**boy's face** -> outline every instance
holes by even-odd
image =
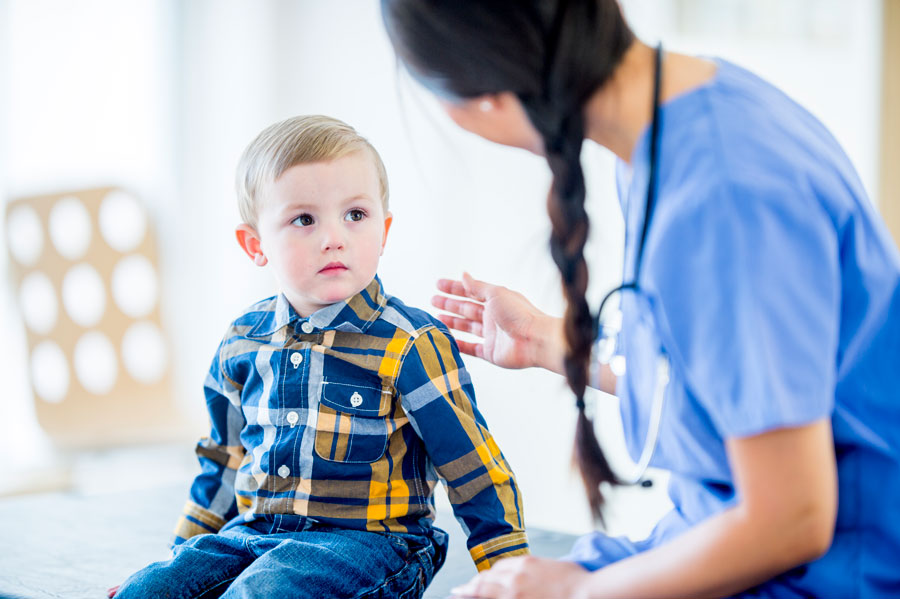
[[[256,230],[245,223],[237,227],[237,237],[247,254],[259,265],[271,265],[282,292],[301,316],[307,316],[317,310],[355,295],[367,286],[375,276],[391,222],[391,215],[383,209],[378,176],[373,160],[367,151],[357,151],[332,161],[295,165],[284,172],[274,183],[259,205]]]

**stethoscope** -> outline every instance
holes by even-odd
[[[622,323],[621,311],[617,309],[610,318],[604,318],[604,309],[611,298],[627,290],[639,293],[640,288],[638,283],[643,252],[656,197],[658,159],[660,138],[660,100],[662,48],[661,42],[656,48],[654,78],[652,118],[650,128],[650,160],[644,219],[637,249],[633,280],[616,287],[605,295],[594,318],[595,357],[594,362],[598,364],[608,364],[616,375],[624,374],[625,361],[624,356],[615,354]],[[662,351],[657,359],[652,403],[646,439],[638,461],[629,476],[618,476],[620,483],[628,485],[636,484],[642,481],[657,446],[665,393],[669,378],[669,360]]]

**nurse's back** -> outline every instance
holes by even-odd
[[[743,69],[722,61],[715,82],[703,91],[722,151],[720,157],[733,187],[755,189],[762,197],[769,188],[782,204],[774,207],[799,223],[793,238],[779,260],[791,264],[790,248],[809,240],[819,253],[797,256],[798,265],[806,258],[807,273],[836,299],[828,305],[794,290],[759,290],[793,306],[778,309],[783,338],[776,343],[802,346],[805,341],[789,338],[793,330],[803,335],[805,323],[825,321],[822,309],[833,310],[834,331],[826,333],[820,350],[833,353],[833,380],[825,381],[834,392],[832,418],[839,478],[839,510],[833,546],[824,557],[810,565],[799,579],[811,582],[818,593],[860,596],[900,595],[900,386],[900,253],[867,197],[853,166],[829,132],[812,116],[778,90]],[[792,363],[774,363],[775,367],[790,374]],[[814,398],[798,398],[798,402],[818,400]],[[807,260],[817,254],[821,260]]]

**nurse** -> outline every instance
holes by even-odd
[[[381,0],[385,26],[402,64],[439,98],[456,124],[489,140],[544,155],[554,176],[547,204],[552,224],[551,253],[560,271],[568,307],[562,320],[543,314],[516,292],[469,278],[438,283],[446,294],[435,299],[449,327],[482,337],[481,343],[460,343],[462,350],[508,368],[539,366],[566,375],[580,412],[576,444],[590,504],[600,514],[600,483],[638,480],[646,464],[672,471],[669,492],[675,508],[639,543],[594,532],[578,541],[569,559],[511,558],[456,590],[466,597],[857,597],[900,597],[900,257],[840,145],[814,117],[773,86],[732,63],[682,55],[647,46],[632,35],[615,0]],[[623,283],[596,312],[584,301],[588,274],[583,252],[588,230],[580,153],[584,139],[604,146],[619,156],[619,195],[627,229]],[[603,457],[582,407],[587,383],[618,394],[635,471],[613,473]]]

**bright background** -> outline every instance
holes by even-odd
[[[549,230],[544,207],[549,174],[544,162],[524,152],[495,146],[453,128],[428,97],[398,70],[382,28],[377,0],[79,0],[0,0],[0,193],[9,198],[114,184],[133,191],[146,203],[159,241],[162,317],[171,342],[174,396],[192,435],[175,444],[73,452],[59,450],[36,423],[18,299],[5,285],[0,296],[2,415],[0,427],[0,494],[63,487],[93,492],[185,481],[194,473],[193,442],[204,431],[206,418],[200,386],[226,323],[247,305],[275,291],[268,273],[250,264],[232,237],[238,218],[232,186],[235,163],[248,140],[269,123],[300,113],[324,113],[345,120],[369,138],[382,155],[389,173],[394,224],[380,271],[387,290],[412,305],[428,307],[435,280],[464,272],[521,291],[541,308],[559,314],[562,310],[558,278],[545,246]],[[870,0],[622,0],[633,27],[646,42],[664,41],[667,49],[726,57],[768,78],[818,115],[841,141],[877,203],[881,1]],[[529,525],[582,533],[591,528],[579,481],[569,468],[575,410],[561,378],[541,371],[502,371],[473,358],[468,360],[481,408],[523,487]],[[592,146],[585,149],[592,220],[592,299],[618,282],[621,266],[622,224],[613,189],[613,160],[605,150]],[[667,507],[662,483],[650,489],[620,489],[614,494],[607,517],[610,530],[642,537]],[[615,399],[597,394],[598,427],[614,463],[622,463],[623,448]]]

